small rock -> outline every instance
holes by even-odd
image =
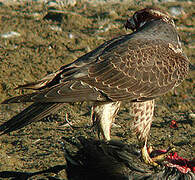
[[[62,28],[58,26],[52,25],[50,26],[51,30],[56,31],[62,31]]]
[[[190,117],[194,119],[195,119],[195,114],[191,113],[190,115],[189,113],[189,117]]]
[[[70,39],[73,39],[74,37],[75,36],[71,33],[69,33],[68,36]]]
[[[5,38],[9,38],[16,37],[20,36],[20,33],[12,31],[2,34],[0,34],[0,37]]]
[[[62,7],[69,6],[67,5],[71,6],[75,6],[77,2],[76,0],[52,0],[48,1],[46,5],[48,9],[60,9]]]
[[[171,7],[169,10],[171,15],[174,16],[178,16],[182,14],[183,8],[181,7]]]
[[[158,2],[175,2],[177,0],[158,0]]]
[[[63,18],[63,17],[65,14],[65,12],[60,10],[51,10],[47,12],[47,13],[43,18],[43,20],[50,20],[58,22],[61,22]]]
[[[110,12],[109,10],[109,15],[113,18],[117,18],[118,17],[118,13],[117,15],[116,11],[112,10]]]
[[[42,18],[42,14],[41,14],[37,12],[33,13],[30,15],[37,20],[41,19]]]

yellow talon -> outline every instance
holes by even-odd
[[[162,161],[166,159],[166,158],[169,154],[171,152],[175,151],[175,148],[169,148],[171,149],[167,150],[167,152],[160,155],[156,156],[151,159],[154,161]]]
[[[149,155],[146,144],[146,142],[144,146],[142,149],[142,157],[145,163],[153,166],[159,166]]]
[[[175,151],[175,148],[170,148],[167,152],[160,155],[156,156],[152,158],[150,157],[147,147],[146,142],[148,141],[145,141],[145,144],[143,148],[142,149],[142,157],[145,163],[150,165],[153,166],[161,166],[157,163],[155,162],[159,162],[165,160],[165,159],[169,154],[171,152]],[[149,150],[151,154],[151,152],[153,150]]]

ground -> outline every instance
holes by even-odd
[[[136,10],[151,4],[149,0],[148,2],[138,4],[114,3],[102,4],[78,3],[74,6],[60,7],[58,12],[48,11],[45,5],[37,2],[11,5],[0,4],[0,98],[0,102],[15,95],[26,93],[26,91],[13,90],[19,85],[39,79],[47,74],[56,70],[64,64],[70,63],[80,56],[95,48],[103,42],[119,35],[130,33],[130,31],[126,31],[123,25],[127,18],[133,14]],[[64,165],[66,164],[62,147],[61,138],[65,137],[68,139],[77,141],[77,137],[81,136],[97,138],[91,126],[90,115],[90,104],[84,102],[82,103],[68,104],[57,113],[47,118],[40,122],[34,123],[15,132],[0,137],[0,173],[6,171],[35,172],[59,165]],[[190,74],[182,84],[174,90],[156,100],[155,115],[155,120],[152,125],[151,134],[149,141],[155,148],[166,148],[170,146],[175,147],[180,156],[191,159],[195,156],[195,121],[194,117],[195,111],[194,95],[195,93],[193,88],[195,73],[195,42],[192,38],[192,34],[195,29],[195,20],[193,12],[195,5],[189,2],[180,2],[158,3],[158,6],[168,11],[173,14],[182,42],[185,51],[191,62],[190,69]],[[116,120],[116,126],[112,130],[112,137],[128,143],[137,143],[136,137],[130,130],[129,104],[126,101],[122,106]],[[0,105],[0,122],[3,123],[26,107],[29,104],[15,104],[11,105]],[[66,171],[62,170],[57,174],[52,174],[41,176],[42,177],[52,176],[57,178],[66,179]],[[68,143],[63,146],[74,152],[74,150]],[[176,121],[176,126],[171,126],[172,121]]]

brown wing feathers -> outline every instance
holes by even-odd
[[[51,102],[65,103],[81,101],[96,101],[99,97],[101,94],[92,87],[86,84],[84,84],[80,81],[72,81],[68,82],[62,83],[53,87],[39,91],[34,93],[28,94],[23,95],[14,97],[6,100],[1,103],[4,104],[15,103],[28,102],[40,102],[44,103]]]
[[[34,93],[11,98],[2,102],[5,103],[26,102],[30,101],[34,103],[26,109],[11,119],[7,122],[0,126],[0,131],[7,133],[20,128],[34,121],[39,120],[52,112],[62,106],[67,102],[84,101],[95,101],[100,100],[105,101],[109,100],[118,101],[127,100],[131,101],[152,99],[167,92],[183,80],[188,70],[188,59],[177,46],[177,34],[174,27],[161,21],[152,21],[138,31],[131,34],[118,37],[106,42],[94,50],[77,59],[76,61],[68,65],[62,66],[59,70],[54,73],[49,75],[37,82],[19,86],[19,88],[26,88],[39,90]],[[164,26],[176,35],[172,38],[164,31]],[[152,33],[152,30],[159,31],[162,37],[159,39],[159,33]]]
[[[154,98],[165,93],[169,90],[173,88],[178,80],[179,76],[173,77],[178,67],[172,68],[172,71],[168,71],[168,66],[167,64],[173,62],[172,54],[173,52],[169,49],[167,44],[161,40],[139,39],[139,45],[137,49],[133,48],[136,43],[132,39],[132,42],[130,45],[119,47],[113,53],[108,51],[106,56],[100,56],[101,61],[93,65],[89,69],[89,79],[83,79],[83,81],[91,85],[104,92],[108,97],[114,101],[119,101],[127,99],[130,100],[137,100],[135,99],[143,100],[149,98]],[[171,55],[167,57],[167,53]],[[183,58],[182,56],[179,58]]]

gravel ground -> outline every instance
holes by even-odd
[[[26,93],[26,91],[12,90],[19,85],[28,82],[34,81],[57,69],[62,65],[72,62],[78,57],[90,51],[105,41],[110,39],[116,36],[129,33],[122,27],[127,18],[137,10],[148,5],[152,5],[152,1],[141,2],[137,4],[124,2],[122,3],[115,2],[100,4],[95,4],[88,2],[78,2],[73,6],[69,5],[65,6],[57,6],[57,11],[52,11],[51,4],[49,6],[44,3],[32,2],[27,2],[15,4],[7,4],[2,1],[0,1],[0,44],[0,102],[15,95]],[[57,166],[66,164],[64,157],[64,153],[62,149],[61,138],[64,137],[76,142],[78,136],[97,138],[91,127],[90,114],[90,104],[85,102],[80,103],[68,104],[57,113],[47,118],[40,122],[34,123],[15,132],[0,137],[0,177],[9,177],[10,173],[6,174],[5,171],[18,172],[35,172]],[[191,2],[166,2],[162,1],[158,6],[170,12],[174,17],[185,51],[191,62],[190,73],[186,80],[176,89],[161,97],[156,100],[155,117],[151,130],[151,134],[149,142],[157,149],[171,146],[175,147],[180,156],[191,159],[195,156],[195,122],[194,84],[195,74],[195,40],[192,36],[195,29],[194,25],[195,21],[194,13],[195,5]],[[131,133],[130,128],[129,106],[128,102],[123,104],[116,120],[117,126],[112,129],[112,137],[128,143],[137,143],[136,137]],[[29,104],[0,105],[0,120],[2,123],[26,107]],[[49,173],[31,177],[30,179],[49,179],[49,177],[53,177],[61,179],[67,179],[65,169],[57,173]],[[177,128],[170,128],[172,119],[177,122]],[[73,152],[72,146],[67,143],[66,148]]]

